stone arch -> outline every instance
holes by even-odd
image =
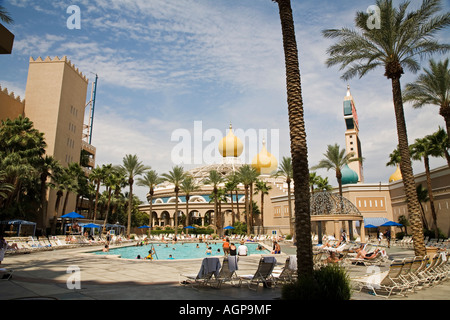
[[[172,225],[170,224],[171,220],[171,216],[169,212],[167,211],[162,211],[160,217],[160,226],[168,226]]]

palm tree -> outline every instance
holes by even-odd
[[[310,179],[309,182],[311,190],[311,194],[315,193],[314,192],[314,186],[318,184],[317,183],[319,179],[320,175],[319,177],[316,172],[310,172],[309,175],[310,175]]]
[[[252,206],[250,204],[251,199],[250,197],[251,191],[250,186],[255,182],[257,177],[259,174],[255,168],[247,164],[241,166],[237,172],[240,182],[244,185],[245,195],[245,209],[246,217],[245,215],[247,226],[247,235],[250,235],[251,225],[251,215],[252,211],[251,210]]]
[[[157,185],[163,182],[163,178],[159,176],[157,172],[154,170],[148,170],[143,178],[138,178],[137,183],[137,185],[147,187],[149,188],[149,192],[147,195],[147,199],[149,203],[150,207],[149,222],[149,226],[152,227],[152,215],[153,211],[152,210],[153,200],[154,190]]]
[[[432,143],[430,139],[427,136],[423,138],[416,139],[414,144],[411,145],[411,155],[414,160],[422,160],[423,158],[425,168],[427,189],[428,189],[428,196],[434,225],[435,237],[438,238],[437,217],[434,202],[434,197],[432,192],[431,179],[429,160],[429,156],[440,156],[441,154],[440,150]]]
[[[331,56],[327,59],[327,66],[341,65],[341,70],[348,68],[341,77],[346,80],[359,75],[360,77],[379,66],[384,67],[386,77],[391,80],[399,148],[401,159],[400,166],[411,222],[415,254],[424,256],[426,253],[420,216],[420,207],[417,196],[409,150],[400,79],[406,68],[413,72],[417,72],[420,68],[417,59],[435,53],[445,53],[450,47],[446,44],[440,44],[433,38],[436,33],[450,24],[450,13],[438,14],[441,9],[441,0],[424,0],[418,10],[408,13],[409,1],[402,2],[398,9],[393,7],[393,0],[377,0],[376,4],[379,9],[380,29],[368,27],[369,14],[365,12],[357,12],[355,20],[357,30],[347,28],[323,30],[323,35],[328,38],[337,38],[341,40],[327,49],[327,53]]]
[[[436,149],[440,150],[441,155],[446,158],[448,166],[450,167],[450,161],[449,146],[450,144],[448,135],[443,128],[439,127],[439,129],[434,133],[428,136],[430,140],[430,142],[434,145]]]
[[[209,171],[209,174],[207,178],[203,180],[203,184],[208,185],[212,185],[213,187],[214,210],[215,216],[215,225],[217,229],[216,233],[219,233],[221,229],[221,213],[219,212],[218,203],[218,196],[219,184],[223,183],[225,180],[224,176],[216,170],[214,169]]]
[[[182,181],[186,178],[187,174],[181,166],[176,166],[171,169],[173,170],[168,173],[161,174],[163,175],[164,180],[174,185],[175,199],[175,212],[174,216],[175,224],[175,237],[177,236],[178,228],[178,197]]]
[[[435,62],[432,58],[429,62],[430,69],[424,69],[424,74],[419,75],[415,82],[407,84],[403,95],[403,100],[413,102],[413,108],[420,108],[427,104],[439,106],[439,114],[444,118],[446,125],[448,138],[450,135],[450,76],[449,61],[448,57],[445,61]]]
[[[45,155],[45,157],[41,158],[40,171],[40,203],[41,201],[40,208],[40,222],[42,226],[46,225],[47,218],[48,202],[47,196],[48,184],[47,180],[53,176],[53,172],[62,169],[60,163],[52,156]]]
[[[89,176],[89,180],[93,182],[94,183],[96,187],[95,202],[94,208],[93,223],[95,223],[97,213],[98,203],[98,197],[100,192],[100,188],[101,184],[108,175],[112,167],[112,163],[107,165],[102,165],[102,167],[97,166],[97,167],[92,170]]]
[[[232,225],[234,225],[236,216],[234,209],[233,192],[236,192],[236,202],[238,217],[238,222],[240,219],[239,214],[238,193],[237,194],[238,190],[239,179],[235,171],[231,174],[230,174],[226,177],[225,190],[230,193],[231,202],[232,216]]]
[[[63,204],[63,209],[62,213],[66,215],[66,210],[70,193],[73,193],[78,191],[78,178],[81,173],[82,175],[82,170],[80,165],[78,163],[72,162],[74,163],[69,163],[68,167],[63,169],[65,172],[66,177],[63,181],[63,184],[65,192],[66,192]]]
[[[325,191],[330,191],[333,189],[331,185],[329,184],[328,177],[322,178],[324,177],[319,176],[318,175],[316,184],[317,186],[316,190]]]
[[[257,180],[255,184],[255,195],[259,193],[261,193],[261,211],[260,209],[261,217],[261,222],[262,232],[264,235],[264,195],[268,195],[270,190],[272,189],[272,186],[268,185],[265,181],[259,180]]]
[[[340,196],[342,196],[342,172],[343,167],[347,165],[351,162],[360,161],[360,158],[354,158],[355,153],[351,152],[347,154],[345,149],[340,149],[339,144],[333,145],[328,145],[326,153],[324,154],[325,158],[319,161],[319,164],[310,169],[314,170],[323,168],[329,170],[334,170],[336,173],[336,178],[338,183]]]
[[[421,216],[423,225],[426,230],[428,230],[428,225],[422,203],[425,203],[429,201],[428,192],[428,190],[421,185],[420,183],[416,188],[416,190],[418,197],[421,209],[422,216],[421,214]]]
[[[288,204],[289,218],[290,234],[294,236],[294,229],[292,212],[291,189],[291,180],[293,177],[293,173],[292,162],[290,157],[283,157],[281,162],[277,171],[274,175],[276,177],[283,176],[287,185],[287,194]],[[309,186],[308,188],[308,194],[309,192]]]
[[[292,163],[293,169],[295,208],[295,235],[297,238],[297,249],[298,271],[299,276],[303,274],[305,276],[312,277],[313,267],[310,208],[309,179],[308,157],[305,125],[298,55],[294,24],[290,0],[274,0],[278,5],[282,32],[285,61],[286,76],[287,98],[289,121]],[[288,199],[290,207],[290,194]]]
[[[10,15],[6,9],[3,5],[0,5],[0,20],[7,24],[13,24],[14,22]]]
[[[6,173],[2,171],[0,171],[0,198],[7,198],[8,194],[13,191],[13,185],[5,181],[6,179]]]
[[[189,175],[188,174],[182,182],[180,187],[181,191],[185,193],[186,205],[186,226],[190,225],[189,204],[190,197],[192,192],[194,192],[200,190],[200,186],[198,185],[193,177]],[[188,232],[188,229],[185,230]]]
[[[118,167],[111,167],[111,171],[108,175],[104,180],[104,184],[107,188],[107,195],[108,199],[107,200],[106,215],[104,220],[103,229],[105,232],[106,228],[106,224],[108,220],[111,202],[116,192],[120,192],[122,186],[124,186],[126,182],[126,178],[124,172]]]
[[[122,169],[126,174],[128,181],[129,189],[127,215],[128,213],[127,226],[127,236],[130,236],[131,230],[131,215],[133,200],[133,192],[134,178],[141,175],[145,173],[148,168],[147,166],[143,165],[141,161],[139,161],[137,155],[126,154],[123,160]]]

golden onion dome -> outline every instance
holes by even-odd
[[[390,176],[389,181],[390,182],[392,182],[397,181],[402,179],[402,176],[399,165],[397,165],[397,168],[395,172]]]
[[[233,131],[232,130],[232,126],[230,123],[229,131],[226,137],[223,138],[220,142],[218,148],[223,157],[239,157],[242,153],[243,149],[243,145],[240,139],[234,135]]]
[[[261,174],[270,174],[277,170],[278,164],[276,157],[269,153],[266,148],[265,141],[264,139],[263,141],[263,146],[259,154],[258,154],[253,158],[252,163],[251,165]]]

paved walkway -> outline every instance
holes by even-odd
[[[0,300],[23,299],[93,300],[187,300],[191,301],[218,300],[231,302],[236,301],[275,301],[281,298],[281,288],[269,289],[260,287],[257,291],[250,290],[244,285],[240,288],[235,288],[225,284],[221,289],[203,288],[198,290],[179,285],[180,274],[188,273],[198,273],[201,263],[201,259],[188,260],[157,261],[120,259],[112,256],[104,256],[94,255],[89,251],[102,249],[97,246],[71,249],[61,249],[23,254],[6,255],[1,267],[14,269],[13,277],[8,281],[0,281]],[[417,292],[405,297],[394,296],[388,300],[450,300],[450,280],[441,284]],[[240,257],[238,275],[253,274],[257,268],[260,255]],[[391,258],[411,255],[412,251],[391,248],[388,252]],[[366,293],[356,293],[352,295],[352,300],[370,300],[385,299],[372,296]],[[365,267],[355,267],[349,269],[350,277],[363,275],[366,271]],[[72,281],[76,274],[80,275],[80,288],[70,288],[76,282]],[[295,253],[295,247],[284,246],[282,251],[288,254]],[[286,254],[276,255],[280,268],[284,263]],[[80,270],[80,273],[74,273],[70,270]]]

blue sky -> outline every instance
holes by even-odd
[[[279,158],[289,155],[289,141],[284,62],[280,23],[277,4],[269,0],[92,0],[64,1],[6,0],[3,4],[16,22],[8,27],[15,35],[13,54],[0,56],[0,85],[24,98],[29,58],[67,56],[92,82],[95,73],[99,76],[92,143],[97,149],[97,164],[120,164],[125,154],[137,154],[140,160],[160,173],[167,172],[174,164],[171,154],[178,141],[172,141],[171,134],[181,129],[193,133],[195,121],[201,121],[202,131],[219,130],[225,136],[230,122],[240,131],[255,130],[258,134],[258,151],[266,131],[269,150],[272,142]],[[344,82],[337,67],[325,67],[326,49],[333,43],[321,35],[322,30],[328,28],[352,27],[355,12],[365,10],[376,1],[339,0],[305,1],[292,0],[299,54],[310,166],[317,164],[329,144],[337,143],[343,147],[345,127],[342,111],[342,103],[349,83],[356,105],[360,127],[365,181],[371,183],[386,182],[395,169],[385,166],[389,153],[397,146],[397,139],[390,81],[383,77],[383,70],[379,69],[362,78]],[[431,106],[416,111],[405,103],[409,142],[431,133],[445,124],[436,107]],[[66,9],[72,4],[80,8],[81,29],[69,29],[66,22],[71,15]],[[318,174],[328,177],[333,186],[337,184],[333,172],[318,170]],[[403,86],[417,77],[407,71],[402,79]],[[243,160],[249,162],[254,156],[254,148],[248,148]],[[445,31],[438,34],[440,41],[449,43],[449,32]],[[414,173],[423,172],[423,163],[414,161]],[[137,194],[143,201],[147,189],[137,187]],[[433,168],[445,164],[443,159],[432,159]],[[219,141],[204,140],[203,149]],[[186,170],[200,164],[184,164]],[[278,138],[271,141],[270,134],[275,132]],[[445,9],[450,10],[449,1],[444,1]],[[414,9],[420,2],[415,0],[411,5]]]

